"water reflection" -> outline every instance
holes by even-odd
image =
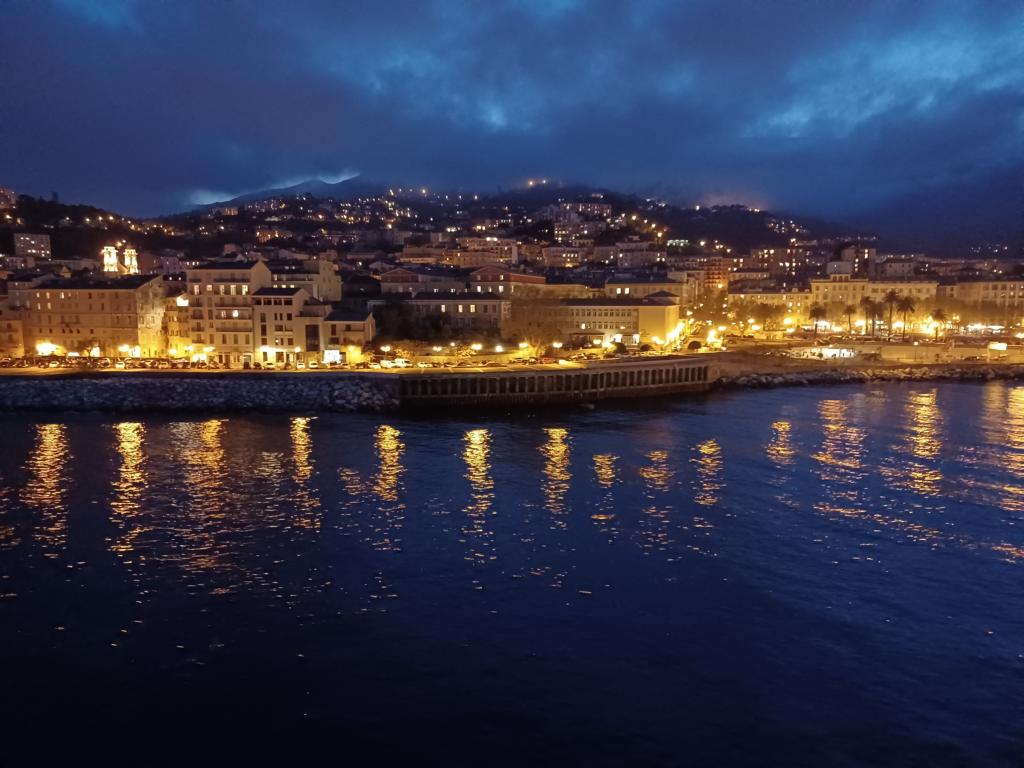
[[[399,429],[383,423],[374,430],[373,439],[376,467],[371,478],[367,479],[364,472],[352,467],[339,467],[338,477],[346,494],[338,524],[340,530],[360,535],[377,551],[400,551],[399,534],[404,524],[403,479],[406,470],[403,462],[406,446]]]
[[[397,501],[401,477],[404,471],[401,461],[405,446],[400,437],[401,433],[396,429],[388,425],[381,425],[377,430],[374,442],[379,462],[379,466],[374,485],[374,491],[379,499],[383,501]]]
[[[784,420],[777,420],[771,426],[772,436],[765,449],[766,454],[778,467],[789,467],[794,463],[795,451],[792,441],[792,422]]]
[[[907,398],[905,408],[907,427],[906,432],[907,438],[906,445],[894,448],[897,453],[909,454],[904,467],[897,470],[895,480],[924,495],[934,496],[939,493],[939,485],[942,479],[942,473],[934,463],[939,454],[941,443],[941,418],[937,403],[937,389],[927,391],[911,392]]]
[[[406,447],[399,430],[389,425],[381,425],[376,431],[374,442],[378,461],[378,467],[373,486],[373,492],[382,504],[378,506],[378,515],[375,521],[372,542],[374,549],[382,551],[398,551],[400,547],[399,534],[403,525],[405,505],[399,500],[402,487],[402,477],[405,471],[402,460]]]
[[[649,463],[639,468],[639,475],[644,483],[644,496],[648,503],[643,507],[639,523],[642,545],[645,549],[663,550],[671,545],[672,539],[669,532],[671,516],[673,508],[663,497],[664,492],[668,490],[675,475],[669,460],[669,453],[664,450],[653,450],[646,455]]]
[[[864,510],[860,495],[863,478],[863,459],[865,436],[864,429],[850,422],[850,401],[828,399],[820,402],[819,411],[823,433],[823,440],[819,451],[812,455],[819,465],[818,472],[825,498],[815,506],[821,511],[849,515],[863,514]]]
[[[568,429],[558,427],[544,429],[547,440],[540,450],[546,459],[544,467],[545,480],[543,487],[547,508],[554,516],[553,525],[560,528],[566,528],[566,522],[562,518],[566,513],[565,498],[570,486],[571,474],[569,469],[570,449]]]
[[[465,511],[468,520],[461,530],[471,546],[466,559],[475,562],[482,562],[495,559],[493,552],[493,532],[487,528],[487,519],[491,512],[494,495],[493,490],[494,484],[490,474],[490,432],[486,429],[474,429],[466,432],[463,441],[464,445],[462,455],[466,468],[465,476],[469,482],[471,491],[471,502]]]
[[[30,478],[22,490],[21,501],[40,516],[35,535],[43,546],[46,556],[55,557],[66,544],[67,532],[67,504],[68,486],[66,471],[70,456],[65,425],[60,424],[38,424],[35,428],[34,445],[25,467]]]
[[[315,530],[319,527],[320,500],[318,495],[309,482],[313,475],[312,442],[310,431],[311,417],[293,417],[290,426],[292,449],[293,479],[296,487],[294,498],[295,512],[295,521],[298,526]]]
[[[212,419],[201,422],[177,422],[170,425],[169,431],[178,452],[180,468],[187,500],[179,519],[168,522],[168,533],[181,541],[181,546],[167,554],[170,558],[179,562],[183,570],[197,577],[228,568],[226,538],[230,528],[231,496],[228,492],[229,479],[225,464],[225,453],[222,442],[225,420]]]
[[[613,488],[619,482],[617,465],[618,457],[612,454],[595,454],[592,459],[598,487],[604,490],[597,500],[596,509],[591,515],[591,519],[596,523],[599,530],[609,535],[616,536],[619,531],[619,526],[616,520]]]
[[[722,481],[723,461],[721,447],[715,439],[709,439],[699,444],[696,449],[697,454],[691,461],[695,464],[697,473],[694,501],[701,506],[713,506],[719,502],[719,493],[723,485]]]
[[[599,485],[604,488],[611,488],[617,481],[617,475],[616,462],[619,458],[612,454],[596,454],[593,458],[594,468],[595,474]]]
[[[1008,473],[1017,481],[1024,480],[1024,387],[1017,387],[1010,388],[1005,398],[1005,406],[1001,411],[999,419],[1004,425],[1001,458]],[[1001,485],[1001,502],[1003,506],[1018,512],[1024,510],[1024,487],[1018,482],[1006,482]]]
[[[675,474],[669,462],[668,451],[660,450],[648,452],[647,457],[650,463],[642,467],[639,472],[640,476],[645,482],[649,491],[663,491],[667,490]]]
[[[119,460],[119,468],[113,484],[113,498],[111,502],[112,522],[119,527],[120,532],[111,542],[111,551],[121,554],[127,554],[135,549],[137,540],[144,532],[140,519],[140,500],[147,483],[142,449],[145,432],[144,426],[138,422],[121,422],[113,426],[116,450]]]

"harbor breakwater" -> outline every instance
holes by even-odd
[[[108,411],[124,412],[165,411],[180,412],[217,410],[230,411],[388,411],[398,408],[398,382],[385,376],[375,376],[352,373],[279,373],[257,374],[234,373],[216,374],[153,373],[137,374],[104,373],[89,375],[0,375],[0,410]]]
[[[442,388],[418,404],[416,395],[419,390],[433,391],[438,385],[414,382],[437,381],[440,377],[377,373],[334,372],[314,373],[114,373],[0,374],[0,410],[147,412],[259,411],[272,412],[320,411],[351,412],[389,412],[408,404],[441,407],[485,404],[475,387],[452,385],[450,390]],[[903,381],[955,381],[1024,380],[1024,365],[987,365],[953,366],[947,364],[899,367],[843,368],[773,372],[731,372],[694,383],[692,391],[745,389]],[[589,389],[573,392],[545,392],[542,384],[515,393],[518,404],[551,404],[657,396],[678,396],[689,390],[689,382],[665,385],[622,377],[605,382],[602,378],[587,381]],[[494,405],[511,405],[499,382],[490,389],[501,398]],[[495,374],[468,374],[459,381],[491,381]],[[553,402],[551,394],[567,396]]]
[[[975,382],[998,380],[1024,379],[1024,365],[982,365],[960,366],[944,364],[898,367],[850,368],[836,368],[765,373],[752,372],[723,375],[713,384],[713,389],[766,388],[880,382],[919,381],[952,381]]]

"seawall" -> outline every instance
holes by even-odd
[[[397,382],[386,377],[346,373],[270,373],[266,374],[214,373],[193,374],[148,372],[144,373],[103,373],[98,374],[0,375],[0,410],[114,411],[120,412],[157,411],[181,412],[214,410],[233,411],[387,411],[399,408]]]
[[[433,391],[434,385],[421,384],[412,388],[429,390],[428,403],[409,395],[410,383],[442,380],[437,376],[344,372],[263,373],[105,372],[99,373],[57,372],[36,374],[0,374],[0,410],[147,412],[257,411],[270,412],[320,411],[351,412],[392,412],[405,405],[428,405],[444,409],[488,404],[475,389],[492,380],[493,374],[472,374],[448,377],[455,381],[480,380],[470,392],[456,388]],[[602,388],[568,392],[557,391],[558,401],[540,385],[511,394],[523,405],[586,403],[607,398],[632,399],[654,396],[678,396],[688,391],[747,389],[899,381],[957,381],[1024,380],[1024,365],[942,365],[896,367],[838,368],[776,372],[732,373],[700,382],[663,385],[658,382],[589,380],[588,386]],[[498,405],[512,405],[498,385],[493,385]]]
[[[765,388],[896,381],[953,381],[976,382],[983,381],[1024,379],[1024,365],[960,365],[940,364],[899,367],[839,368],[763,373],[741,373],[722,376],[712,385],[712,389]]]

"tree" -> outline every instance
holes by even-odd
[[[880,310],[880,305],[874,300],[866,296],[859,301],[860,306],[864,313],[865,327],[870,322],[872,330],[872,339],[875,335],[875,323]]]
[[[902,333],[904,341],[906,338],[908,323],[908,318],[909,314],[915,311],[916,307],[914,300],[908,294],[900,297],[896,304],[896,309],[901,313],[903,321],[903,329]]]
[[[815,339],[818,331],[818,323],[826,319],[828,314],[826,309],[820,304],[813,304],[809,310],[809,316],[813,324],[813,335]]]
[[[887,336],[891,339],[892,335],[892,322],[894,309],[899,300],[900,296],[898,292],[894,290],[889,290],[884,295],[882,299],[882,304],[886,306],[888,310]]]
[[[517,290],[512,297],[509,319],[502,326],[502,334],[514,341],[524,341],[534,347],[550,344],[554,341],[560,340],[563,331],[560,315],[560,303],[557,299],[540,297],[525,290]]]
[[[755,305],[752,312],[753,317],[762,324],[765,330],[769,330],[773,326],[774,322],[783,312],[783,308],[769,303],[762,302]]]
[[[932,318],[934,322],[934,330],[936,339],[938,339],[940,327],[948,320],[947,312],[940,308],[936,308],[932,313]]]
[[[851,304],[847,304],[843,309],[843,314],[846,316],[848,325],[848,331],[852,336],[853,318],[856,312],[856,306]]]

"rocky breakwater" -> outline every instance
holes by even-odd
[[[399,407],[398,382],[389,376],[338,372],[312,373],[207,373],[203,374],[154,372],[138,373],[103,372],[92,374],[0,375],[0,409],[15,410],[98,411],[132,412],[139,411],[189,412],[194,411],[389,411]]]
[[[771,388],[776,387],[878,382],[883,381],[979,381],[1024,379],[1024,365],[955,365],[945,364],[901,367],[849,368],[836,368],[765,373],[739,373],[721,377],[713,386],[717,389],[750,388]]]

